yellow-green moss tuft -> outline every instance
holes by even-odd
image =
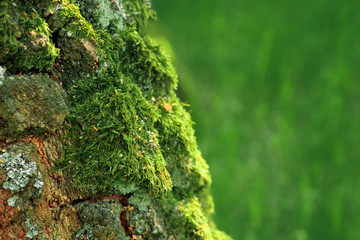
[[[0,64],[6,67],[11,72],[18,72],[39,71],[51,68],[60,50],[56,48],[51,39],[51,32],[45,19],[34,9],[27,3],[22,4],[18,1],[14,1],[11,8],[7,2],[2,2],[0,13],[1,17],[0,38],[1,45],[0,46]]]
[[[146,101],[138,87],[132,83],[124,76],[117,78],[109,76],[107,72],[102,72],[90,78],[79,82],[70,92],[72,109],[72,113],[69,118],[69,135],[72,140],[67,149],[67,167],[78,184],[86,186],[90,183],[93,190],[113,190],[122,185],[134,183],[147,189],[154,193],[164,192],[171,189],[171,180],[166,168],[166,164],[159,148],[159,144],[156,137],[158,133],[154,125],[159,119],[159,115],[156,111],[155,106]]]

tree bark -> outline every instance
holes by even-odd
[[[184,104],[176,97],[177,77],[171,64],[160,48],[146,34],[146,24],[156,17],[148,0],[47,0],[35,1],[15,0],[0,2],[0,239],[230,239],[227,235],[217,229],[211,218],[213,204],[209,189],[211,181],[207,165],[197,148],[192,122]]]

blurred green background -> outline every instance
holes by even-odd
[[[360,2],[356,0],[277,0],[273,1],[259,0],[246,1],[216,0],[152,0],[153,6],[158,15],[158,22],[152,26],[151,34],[162,43],[171,55],[180,77],[179,95],[190,103],[199,146],[210,167],[213,179],[212,190],[216,206],[215,220],[220,229],[225,231],[235,239],[254,240],[360,240],[360,137]],[[163,36],[173,45],[171,49]]]

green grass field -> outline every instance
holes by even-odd
[[[204,157],[209,163],[213,179],[212,189],[216,206],[215,220],[220,229],[225,231],[235,239],[254,240],[360,240],[360,33],[360,2],[356,0],[337,1],[333,0],[254,1],[206,0],[153,0],[153,8],[158,12],[158,21],[152,34],[157,39],[160,35],[168,39],[173,48],[173,61],[179,73],[180,83],[179,93],[183,99],[190,103],[198,141]]]

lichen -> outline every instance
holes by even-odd
[[[39,192],[40,194],[44,185],[44,183],[42,179],[42,175],[39,171],[38,174],[38,176],[36,177],[34,181],[35,181],[33,186],[39,190]]]
[[[112,240],[123,239],[127,239],[125,234],[123,231],[119,217],[122,207],[120,203],[109,201],[100,201],[96,203],[83,202],[76,205],[77,212],[80,220],[82,223],[82,228],[74,233],[74,239],[107,239]]]
[[[5,78],[5,69],[0,66],[0,88],[1,86],[2,85]]]
[[[19,195],[15,195],[12,197],[8,198],[8,200],[7,201],[9,206],[14,207],[15,207],[16,203],[17,199],[18,201]]]
[[[22,155],[23,154],[17,154],[5,152],[7,153],[0,155],[0,157],[4,162],[0,164],[0,166],[5,168],[6,174],[7,175],[6,182],[3,183],[3,188],[8,189],[13,193],[17,192],[24,188],[28,183],[30,178],[37,174],[37,168],[35,162],[26,162]]]
[[[17,143],[19,144],[14,145],[7,151],[1,154],[0,155],[0,168],[4,174],[4,180],[0,186],[4,189],[9,190],[12,196],[7,199],[8,205],[12,207],[17,207],[17,209],[29,209],[33,205],[33,201],[41,197],[44,184],[44,179],[37,165],[37,155],[36,148],[31,144]]]
[[[80,0],[78,1],[81,11],[82,15],[96,28],[100,29],[107,30],[111,33],[121,32],[124,28],[124,22],[126,19],[126,15],[125,10],[122,4],[122,1],[116,0],[112,1],[96,0]]]
[[[28,238],[32,239],[37,236],[41,232],[38,229],[37,225],[32,223],[31,223],[29,218],[26,218],[25,225],[27,229],[27,231],[25,235],[26,238]]]
[[[131,236],[141,239],[160,239],[158,240],[173,239],[168,235],[168,231],[166,227],[166,221],[163,214],[162,209],[158,204],[152,197],[142,191],[133,195],[129,199],[129,207],[127,208],[126,215],[129,219],[129,229],[131,229]]]

